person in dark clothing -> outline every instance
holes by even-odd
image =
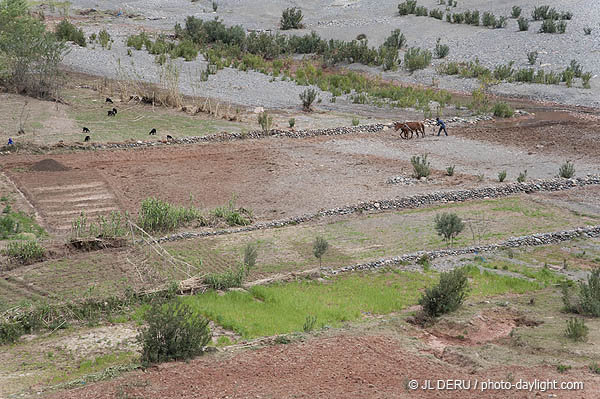
[[[9,137],[8,141],[8,145],[13,145],[14,143],[11,137],[10,139]]]
[[[437,121],[436,126],[440,126],[437,136],[440,136],[440,134],[442,131],[442,129],[447,137],[448,135],[444,121],[442,120],[438,117],[436,120]]]

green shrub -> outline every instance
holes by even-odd
[[[561,76],[561,80],[565,82],[567,87],[571,87],[574,77],[574,73],[571,69],[567,68],[566,70],[562,72]]]
[[[108,217],[101,216],[94,222],[89,222],[87,217],[83,211],[71,224],[71,231],[69,237],[70,241],[93,238],[106,239],[114,239],[127,236],[128,230],[125,222],[127,218],[127,215],[123,215],[119,212],[113,212],[110,213]]]
[[[539,33],[557,33],[562,34],[566,32],[567,23],[564,21],[555,22],[553,19],[545,19],[542,24],[540,28]]]
[[[507,118],[511,117],[515,114],[513,110],[508,104],[503,102],[499,102],[494,105],[493,112],[494,116],[498,117]]]
[[[520,172],[518,177],[517,178],[517,182],[522,183],[526,180],[527,174],[527,170],[522,171],[524,172]]]
[[[405,0],[404,2],[399,4],[398,7],[399,13],[401,16],[411,14],[415,14],[416,9],[417,5],[417,0]]]
[[[496,19],[493,13],[488,12],[484,12],[482,18],[482,25],[486,27],[494,27],[496,24]]]
[[[86,42],[85,35],[81,29],[77,29],[69,20],[63,19],[55,28],[55,33],[58,39],[65,41],[71,41],[77,44],[82,47],[86,47]]]
[[[104,29],[99,32],[98,36],[99,44],[100,42],[102,48],[106,48],[108,47],[111,40],[111,37],[109,33]]]
[[[577,297],[573,298],[570,288],[566,285],[562,285],[563,291],[563,302],[567,311],[595,317],[600,317],[600,268],[596,268],[588,275],[588,279],[579,283]]]
[[[549,16],[550,6],[546,5],[542,5],[540,6],[536,6],[532,12],[532,16],[533,20],[543,20],[548,19]]]
[[[258,115],[258,122],[261,127],[263,131],[263,132],[268,133],[271,129],[273,121],[273,118],[267,114],[266,110]]]
[[[522,11],[521,7],[517,6],[512,6],[511,15],[512,18],[516,19],[520,17]]]
[[[426,7],[422,6],[419,6],[415,8],[415,15],[418,16],[426,16],[428,15],[428,11]]]
[[[566,325],[565,336],[575,341],[583,341],[587,340],[587,336],[589,332],[589,328],[585,324],[584,319],[572,317],[566,321],[567,327]]]
[[[288,124],[290,128],[294,128],[296,122],[295,118],[290,118],[288,122]]]
[[[329,245],[326,239],[321,236],[317,236],[313,244],[313,253],[316,258],[319,259],[319,264],[321,268],[322,262],[322,257],[328,249]]]
[[[184,207],[176,206],[164,201],[152,197],[144,200],[142,202],[138,217],[138,225],[147,232],[167,232],[175,230],[185,224],[198,220],[204,223],[203,217],[198,210],[192,207]]]
[[[317,93],[315,89],[311,88],[307,89],[305,89],[299,96],[302,102],[303,108],[305,111],[310,112],[312,109],[312,104],[316,98],[317,97]]]
[[[137,35],[132,35],[128,36],[127,41],[126,43],[128,47],[132,47],[136,49],[137,50],[141,50],[144,46],[148,49],[152,47],[152,42],[145,32],[143,31]]]
[[[203,353],[203,347],[210,342],[212,335],[208,326],[208,320],[196,313],[186,303],[172,302],[164,304],[154,304],[145,316],[147,326],[140,331],[137,340],[141,346],[141,362],[144,367],[172,360],[186,360]]]
[[[519,31],[528,31],[529,27],[529,22],[526,18],[520,17],[517,20]]]
[[[500,80],[505,80],[510,78],[514,72],[514,69],[511,67],[515,64],[511,60],[508,64],[504,65],[500,65],[495,68],[493,74],[494,78]]]
[[[224,220],[229,226],[243,226],[251,224],[251,218],[252,214],[250,210],[243,208],[237,208],[235,202],[235,195],[225,206],[217,207],[211,212],[213,217]]]
[[[528,61],[530,65],[535,65],[536,62],[538,57],[538,52],[536,51],[530,51],[532,52],[528,52],[527,55]]]
[[[465,20],[464,13],[453,13],[452,16],[452,23],[460,24],[464,22]],[[448,15],[450,15],[449,13]]]
[[[287,8],[283,11],[282,16],[280,22],[281,28],[282,30],[299,29],[303,28],[302,19],[303,21],[303,13],[299,8],[293,7],[291,8]]]
[[[507,172],[508,171],[504,170],[500,172],[499,171],[498,178],[499,182],[503,182],[506,178],[507,176]]]
[[[456,236],[462,232],[465,226],[459,216],[453,213],[445,213],[437,214],[434,221],[435,223],[435,230],[446,242],[451,244]]]
[[[431,51],[419,48],[413,47],[407,50],[404,56],[404,66],[408,71],[412,72],[418,69],[423,69],[430,65],[432,57]]]
[[[428,177],[431,172],[430,168],[430,164],[427,160],[428,155],[426,154],[420,156],[411,156],[411,162],[413,169],[413,176],[419,179],[423,177]]]
[[[571,370],[572,366],[568,365],[560,364],[556,366],[558,373],[563,373],[569,370]]]
[[[236,268],[229,268],[223,272],[213,273],[209,273],[203,277],[203,283],[209,287],[216,290],[223,290],[236,287],[241,287],[244,281],[247,276],[247,272],[243,265],[239,264]]]
[[[465,22],[466,24],[475,26],[479,26],[480,22],[480,14],[478,10],[472,11],[472,13],[469,9],[464,12]]]
[[[595,374],[600,374],[600,365],[597,363],[595,362],[589,365],[589,367],[590,371]]]
[[[26,241],[24,242],[10,242],[2,252],[11,259],[17,262],[25,265],[30,264],[43,259],[45,255],[45,250],[37,241]]]
[[[358,118],[356,117],[355,116],[352,120],[352,125],[354,126],[358,126],[360,122]]]
[[[440,42],[442,38],[438,38],[436,42],[436,44],[434,52],[435,56],[440,59],[445,58],[449,53],[449,46],[445,44],[443,46]]]
[[[439,282],[434,286],[426,289],[424,293],[419,300],[419,303],[422,307],[423,311],[428,317],[435,318],[447,313],[453,312],[459,308],[464,301],[468,293],[469,288],[467,271],[461,267],[448,272],[441,273]]]
[[[592,77],[592,76],[591,72],[586,72],[581,75],[582,80],[582,84],[584,88],[589,89],[591,88],[590,83],[589,83]]]
[[[404,47],[406,43],[406,38],[404,34],[402,33],[400,29],[396,29],[391,32],[390,36],[387,37],[383,45],[388,48],[400,49]]]
[[[513,75],[513,79],[518,82],[525,82],[530,83],[534,81],[535,71],[533,68],[526,68],[524,69],[520,69],[516,71]]]
[[[455,169],[455,165],[453,165],[446,168],[447,177],[448,176],[453,176],[454,174]]]
[[[394,47],[388,47],[382,46],[380,49],[380,53],[382,53],[384,58],[383,68],[385,71],[392,70],[396,70],[398,65],[398,49]]]
[[[569,65],[567,68],[567,69],[572,71],[574,76],[574,77],[581,78],[583,73],[583,70],[580,64],[575,60],[571,60]]]
[[[442,10],[438,9],[433,9],[429,11],[429,16],[439,20],[442,20],[444,14]]]
[[[565,163],[560,166],[558,175],[562,178],[566,178],[568,179],[572,178],[575,174],[575,169],[574,165],[571,161],[567,160]]]
[[[492,26],[496,29],[504,28],[506,27],[507,19],[505,16],[500,16],[495,20],[495,24]]]

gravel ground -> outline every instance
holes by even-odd
[[[506,29],[495,29],[449,24],[429,17],[397,16],[397,0],[348,0],[334,0],[320,1],[303,1],[301,7],[305,15],[306,28],[294,33],[301,34],[314,30],[323,37],[349,40],[364,32],[372,45],[380,45],[393,29],[400,28],[407,37],[409,46],[432,48],[437,38],[442,36],[451,49],[448,60],[461,61],[479,59],[484,66],[503,64],[514,59],[516,67],[527,67],[526,53],[536,49],[539,53],[539,63],[547,70],[563,70],[573,58],[578,60],[584,68],[594,74],[591,90],[561,86],[504,83],[493,87],[491,93],[518,96],[567,104],[600,107],[600,39],[600,29],[597,25],[600,15],[596,0],[550,0],[546,2],[560,10],[571,11],[574,15],[568,26],[566,35],[537,34],[540,22],[532,22],[529,32],[518,32],[515,20],[509,19]],[[203,0],[192,3],[187,0],[162,1],[156,0],[142,0],[123,3],[112,0],[74,0],[74,9],[93,8],[101,10],[120,10],[125,13],[141,15],[135,18],[112,17],[105,21],[85,24],[84,29],[88,34],[106,28],[116,40],[111,50],[74,47],[65,60],[66,65],[76,70],[102,76],[116,77],[127,75],[156,83],[160,83],[160,69],[154,62],[154,57],[142,51],[133,51],[132,57],[128,57],[124,42],[127,35],[143,28],[150,30],[171,29],[176,22],[183,22],[186,16],[191,15],[207,20],[218,16],[227,24],[240,24],[248,29],[276,29],[283,8],[300,4],[291,1],[243,2],[236,0],[220,0],[217,13],[212,12],[211,2]],[[200,82],[199,73],[207,66],[200,56],[195,62],[176,61],[181,70],[179,86],[185,94],[205,96],[243,105],[273,108],[299,108],[298,94],[305,89],[291,82],[273,81],[263,74],[226,69],[210,77],[209,82]],[[442,88],[469,92],[478,87],[478,81],[437,75],[433,67],[441,61],[435,60],[434,66],[411,75],[403,71],[384,73],[379,69],[350,64],[350,68],[365,69],[389,78],[411,83],[431,84],[434,77]],[[508,16],[514,1],[464,0],[452,12],[474,9]],[[322,107],[331,110],[360,109],[364,106],[350,106],[339,99],[337,104],[329,103],[330,94],[321,92]],[[530,16],[535,1],[522,1],[523,15]],[[432,9],[438,7],[436,0],[422,0],[418,3]],[[593,33],[587,36],[582,32],[585,26],[595,27]]]

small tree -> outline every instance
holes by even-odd
[[[317,236],[313,244],[313,252],[315,257],[319,259],[320,268],[322,264],[322,257],[328,249],[329,245],[326,239],[321,236]]]
[[[202,353],[202,349],[210,342],[212,335],[208,325],[208,320],[194,312],[188,304],[177,302],[173,302],[165,304],[154,304],[145,317],[148,326],[141,330],[137,338],[142,348],[141,360],[144,367],[171,360],[186,360]]]
[[[438,235],[442,236],[445,241],[451,244],[456,236],[462,232],[464,228],[464,224],[458,215],[451,213],[442,213],[435,216],[435,228],[438,234]]]
[[[451,271],[441,273],[439,283],[433,287],[427,288],[425,292],[419,300],[419,304],[421,305],[425,314],[430,317],[434,318],[450,312],[454,311],[460,307],[467,295],[469,288],[467,271],[463,268],[459,268]]]
[[[258,122],[264,132],[268,133],[271,129],[273,121],[273,119],[266,111],[261,113],[258,116]]]
[[[303,28],[302,20],[303,16],[302,11],[298,8],[295,7],[291,8],[287,8],[283,11],[282,16],[280,21],[281,29],[284,30],[295,29],[299,29]]]
[[[304,110],[308,112],[312,111],[312,104],[316,98],[317,94],[316,90],[312,88],[311,88],[304,90],[299,96],[302,101],[303,107]]]
[[[445,58],[449,53],[449,46],[445,44],[441,45],[441,38],[437,38],[436,44],[434,52],[435,56],[440,59]]]

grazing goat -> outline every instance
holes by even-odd
[[[107,97],[105,102],[107,103],[111,103],[112,105],[113,102],[111,98]]]
[[[83,127],[82,132],[84,133],[88,133],[90,132],[89,128],[85,127]]]
[[[149,135],[156,135],[157,132],[155,128],[152,128],[150,132],[149,131]]]
[[[84,141],[87,142],[91,141],[90,140],[90,136],[88,135],[87,137],[86,135]]]
[[[168,135],[166,136],[167,140],[173,140],[173,137],[170,135]]]

